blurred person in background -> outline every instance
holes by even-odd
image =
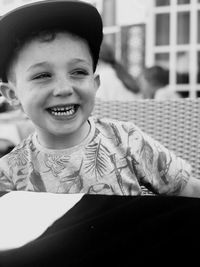
[[[156,66],[148,67],[144,68],[143,72],[139,75],[138,79],[138,83],[140,87],[140,91],[142,96],[142,98],[147,99],[159,99],[157,100],[174,99],[180,98],[182,97],[169,86],[169,71],[161,66],[155,65]]]
[[[116,60],[113,49],[107,43],[103,42],[101,48],[100,52],[99,61],[96,73],[100,74],[100,86],[97,92],[97,98],[104,100],[117,100],[124,101],[131,100],[135,99],[139,97],[139,87],[136,80],[134,78],[126,69],[121,63]]]
[[[21,108],[15,108],[10,105],[5,98],[5,97],[0,94],[0,158],[8,153],[21,141],[26,137],[33,131],[33,127],[32,124]]]

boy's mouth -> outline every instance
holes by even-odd
[[[71,116],[75,114],[79,107],[79,105],[77,104],[71,104],[71,105],[55,106],[48,108],[47,111],[51,114],[55,116]]]

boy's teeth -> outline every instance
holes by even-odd
[[[63,107],[54,107],[52,109],[51,107],[52,111],[59,112],[66,111],[70,110],[74,108],[74,105],[69,105],[71,106]]]
[[[55,107],[51,108],[51,110],[52,114],[58,116],[69,115],[73,115],[75,112],[75,106],[73,105],[69,105],[71,106],[63,107]]]

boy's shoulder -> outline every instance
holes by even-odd
[[[118,128],[122,128],[127,130],[136,129],[140,131],[141,131],[139,127],[133,122],[120,120],[108,118],[107,117],[103,117],[93,116],[94,124],[95,122],[96,127],[112,127],[114,126]]]
[[[33,144],[32,140],[33,134],[31,134],[26,138],[24,139],[18,144],[8,153],[2,157],[0,159],[0,164],[3,164],[4,162],[8,162],[12,164],[13,161],[14,163],[14,159],[19,159],[22,154],[26,155],[28,154],[28,150],[33,150]]]
[[[92,116],[93,121],[94,119],[95,124],[104,124],[102,123],[108,124],[112,123],[120,125],[123,124],[130,124],[130,122],[126,121],[125,121],[114,119],[107,117],[102,117],[94,115],[95,116]]]

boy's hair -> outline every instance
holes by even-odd
[[[0,80],[7,83],[7,74],[10,65],[18,49],[28,40],[41,33],[48,32],[68,32],[74,35],[76,35],[87,41],[93,60],[93,70],[95,71],[99,56],[100,47],[103,37],[103,25],[101,17],[96,8],[90,4],[78,1],[58,0],[53,0],[51,1],[41,1],[19,7],[20,8],[15,9],[3,16],[0,20]]]

